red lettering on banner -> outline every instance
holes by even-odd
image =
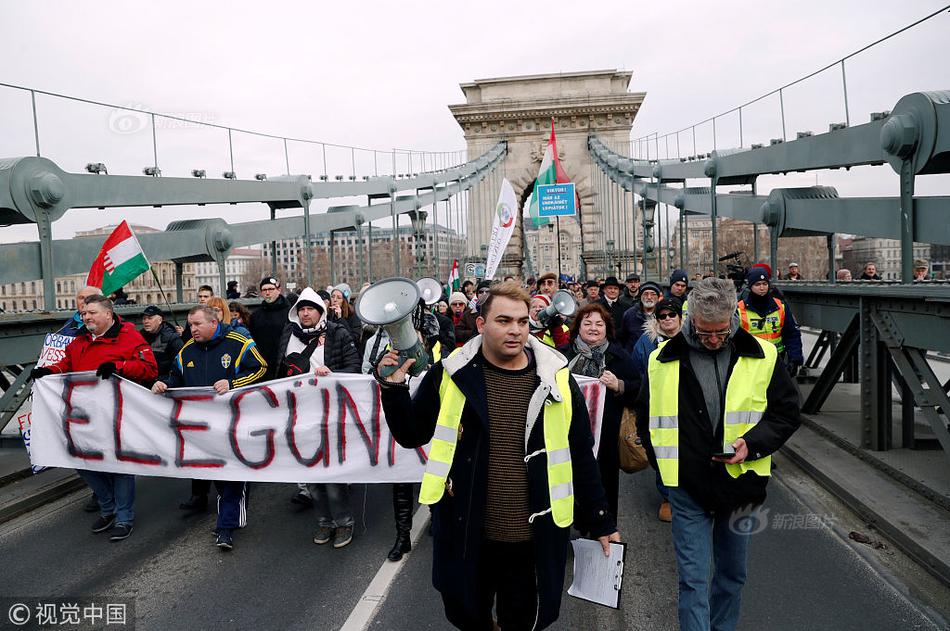
[[[184,423],[179,420],[184,401],[205,401],[214,399],[214,395],[208,394],[177,395],[172,392],[167,392],[166,396],[174,400],[174,405],[170,425],[177,435],[177,445],[175,465],[179,468],[191,467],[198,468],[219,468],[225,466],[225,461],[221,459],[184,459],[185,441],[183,431],[205,431],[209,429],[209,424],[198,422]]]
[[[123,411],[123,400],[121,388],[121,379],[112,379],[114,398],[114,415],[113,424],[114,430],[115,452],[117,460],[127,462],[131,462],[146,465],[162,465],[166,463],[157,455],[147,454],[129,450],[124,450],[122,446],[121,435],[121,430]]]
[[[599,382],[594,382],[581,387],[581,392],[585,399],[586,407],[588,408],[590,425],[592,433],[597,429],[595,421],[599,413],[599,404],[601,393],[602,384]]]
[[[381,398],[379,385],[373,381],[371,385],[373,400],[373,408],[370,431],[366,429],[356,404],[349,391],[341,384],[337,383],[337,395],[339,408],[340,428],[345,426],[347,411],[348,407],[352,412],[356,426],[360,433],[368,452],[371,466],[377,466],[379,458],[381,407]]]
[[[296,441],[296,426],[298,419],[297,395],[292,391],[288,391],[286,395],[288,411],[288,418],[285,435],[290,450],[297,462],[309,468],[315,466],[321,459],[328,458],[328,410],[324,406],[324,418],[320,428],[321,441],[313,456],[308,459],[302,456]],[[330,396],[326,392],[326,399]]]
[[[67,451],[72,456],[87,460],[103,460],[103,452],[94,450],[84,451],[77,446],[73,440],[71,433],[71,424],[88,425],[90,420],[87,414],[83,411],[74,407],[72,403],[72,396],[75,388],[80,387],[97,385],[98,379],[67,374],[64,379],[65,383],[62,397],[65,404],[63,419],[63,429],[67,443]]]
[[[249,433],[252,437],[265,435],[266,448],[264,457],[258,461],[251,461],[243,455],[238,442],[236,432],[241,413],[240,408],[241,401],[249,394],[258,393],[262,394],[272,409],[279,407],[279,402],[273,391],[267,385],[262,387],[245,390],[233,396],[230,401],[231,419],[229,430],[229,440],[234,455],[244,464],[253,469],[262,469],[270,465],[275,456],[274,435],[276,431],[272,428],[254,430]]]

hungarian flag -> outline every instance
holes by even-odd
[[[449,294],[453,292],[461,290],[461,281],[458,268],[458,260],[455,259],[448,279],[447,288]]]
[[[97,257],[92,265],[86,280],[87,285],[101,288],[103,294],[108,296],[151,268],[138,241],[125,220],[123,220],[105,241]]]
[[[559,161],[556,143],[555,124],[553,117],[551,123],[551,132],[548,144],[546,148],[532,193],[527,203],[529,214],[533,221],[535,227],[539,227],[550,222],[550,218],[539,216],[539,205],[538,186],[560,183],[570,183],[569,179],[563,170]]]

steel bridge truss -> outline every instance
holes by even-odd
[[[829,243],[829,283],[784,283],[780,286],[794,306],[798,322],[823,331],[809,362],[814,368],[829,349],[833,352],[803,408],[806,413],[818,413],[839,378],[860,381],[862,447],[878,450],[891,448],[892,382],[896,383],[902,399],[902,445],[912,448],[930,442],[914,434],[914,407],[920,408],[944,452],[950,457],[948,384],[940,383],[927,360],[927,351],[950,352],[950,286],[934,283],[913,283],[913,242],[950,245],[950,196],[914,197],[915,181],[917,175],[950,173],[950,91],[912,93],[900,99],[891,112],[872,116],[871,122],[851,127],[836,123],[824,134],[802,134],[794,141],[773,140],[769,146],[720,150],[677,160],[641,160],[618,154],[593,135],[587,142],[592,161],[615,186],[641,197],[643,233],[642,253],[655,251],[653,211],[659,202],[679,209],[680,263],[683,267],[688,215],[704,215],[712,218],[712,261],[718,258],[717,221],[721,216],[769,226],[771,265],[777,270],[778,237],[825,235]],[[841,197],[833,187],[776,188],[767,195],[756,195],[757,176],[889,164],[899,176],[900,188],[898,197]],[[901,285],[873,282],[835,283],[833,243],[836,232],[900,240],[901,248]],[[749,186],[746,190],[720,193],[718,186]]]

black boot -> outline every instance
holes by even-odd
[[[412,524],[412,510],[414,505],[413,496],[413,485],[409,483],[393,484],[393,502],[396,531],[396,539],[393,547],[387,556],[388,560],[395,562],[401,560],[404,554],[410,552],[411,548],[410,532]]]
[[[206,495],[193,495],[186,501],[179,504],[180,509],[186,512],[186,516],[190,516],[207,511],[207,504],[208,500]]]

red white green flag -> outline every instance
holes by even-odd
[[[138,241],[124,219],[115,229],[106,240],[92,265],[86,280],[87,285],[101,288],[103,294],[107,296],[150,269],[150,265]]]
[[[448,279],[447,288],[449,293],[461,290],[461,281],[458,268],[458,260],[455,259]]]
[[[539,207],[538,186],[570,182],[559,161],[556,143],[555,123],[552,117],[551,122],[551,132],[532,193],[526,205],[535,227],[539,227],[550,222],[549,218],[539,216]]]

